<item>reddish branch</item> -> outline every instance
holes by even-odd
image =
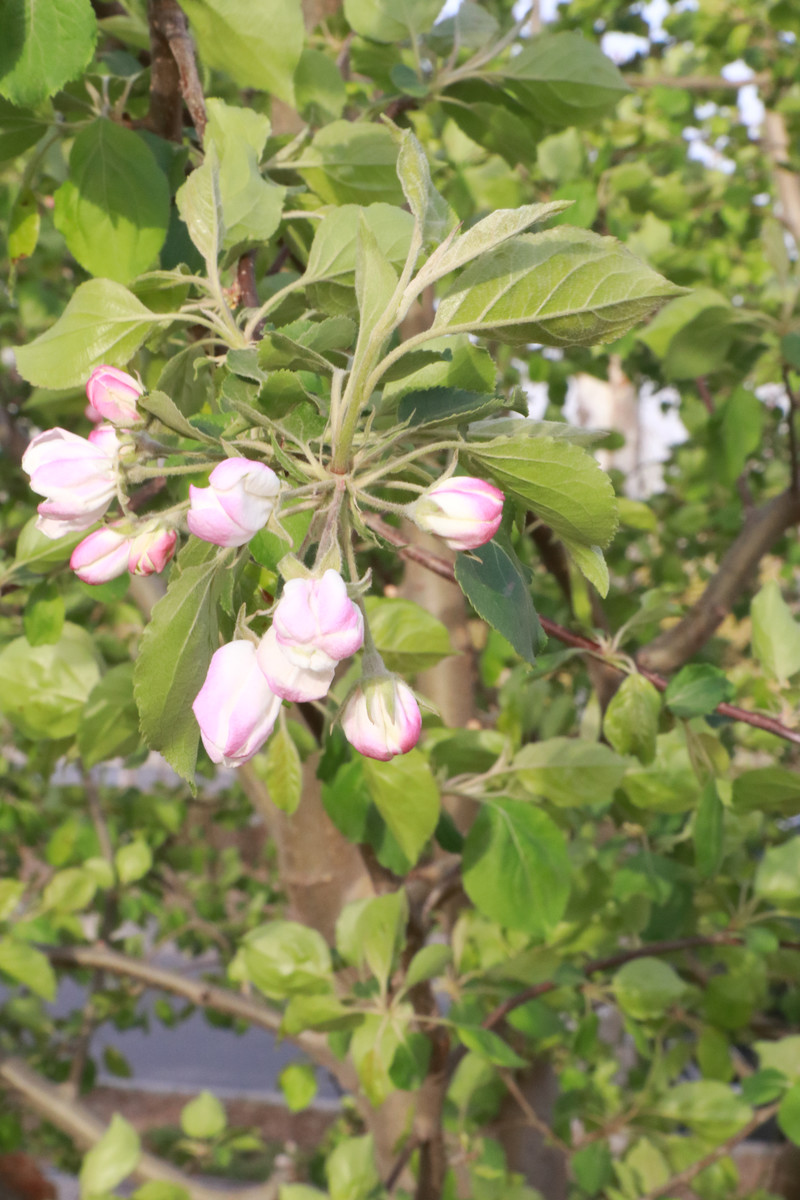
[[[398,549],[403,557],[420,563],[436,574],[451,581],[455,579],[453,566],[448,561],[405,541],[401,533],[374,514],[367,514],[364,518],[366,523],[385,540]],[[800,731],[793,730],[774,718],[723,702],[714,709],[716,714],[762,729],[790,742],[800,745]],[[601,644],[589,638],[571,631],[551,620],[540,615],[539,620],[546,633],[566,645],[584,650],[602,659],[610,669],[624,673],[624,668],[616,663]],[[641,665],[638,670],[662,693],[670,683],[665,677]],[[783,502],[781,511],[785,510],[787,493],[770,503]],[[646,647],[638,657],[643,658],[649,654],[651,647]],[[796,498],[791,497],[792,504],[800,507]]]

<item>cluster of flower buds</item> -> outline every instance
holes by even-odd
[[[120,521],[95,531],[80,542],[71,554],[70,565],[80,579],[89,584],[105,583],[127,571],[133,575],[145,576],[161,572],[174,555],[177,542],[177,530],[161,527],[157,521],[145,521],[137,528],[127,530],[128,522]]]
[[[452,476],[434,485],[407,509],[408,514],[418,527],[443,539],[450,548],[459,551],[474,549],[491,540],[501,523],[504,500],[504,492],[478,477]]]
[[[338,663],[358,651],[364,643],[364,623],[360,608],[348,597],[346,584],[339,573],[330,568],[321,575],[288,580],[269,629],[258,644],[246,639],[227,644],[214,654],[205,682],[193,705],[205,747],[213,761],[234,767],[249,760],[261,747],[274,727],[282,700],[300,701],[323,698],[330,687]],[[345,703],[341,727],[354,747],[368,756],[385,760],[411,749],[419,737],[422,716],[408,685],[379,668],[379,673],[364,680]]]
[[[190,486],[190,507],[187,517],[189,531],[202,540],[223,547],[241,547],[266,525],[273,510],[280,491],[280,480],[273,470],[262,463],[239,457],[231,457],[218,464],[210,473],[208,488]]]

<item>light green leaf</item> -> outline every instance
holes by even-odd
[[[677,729],[669,733],[657,735],[655,760],[645,766],[635,766],[626,773],[621,784],[629,799],[635,806],[647,810],[674,813],[688,811],[700,801],[700,787],[681,731]]]
[[[389,670],[396,671],[407,677],[433,666],[454,652],[447,628],[419,605],[410,600],[367,595],[364,599],[369,627],[376,646]]]
[[[424,947],[416,953],[410,963],[405,976],[404,986],[409,990],[421,982],[443,976],[446,968],[453,960],[453,951],[449,945],[434,943]]]
[[[644,957],[623,965],[614,976],[612,986],[618,1002],[623,1011],[637,1020],[649,1020],[662,1016],[668,1008],[679,1001],[686,991],[686,985],[670,965],[654,957]]]
[[[530,664],[534,663],[536,654],[546,643],[531,597],[530,586],[513,551],[493,540],[467,553],[461,553],[456,557],[455,572],[456,580],[470,603],[478,614],[507,639],[524,660]]]
[[[560,807],[575,807],[587,804],[608,802],[625,774],[628,763],[607,746],[582,739],[557,737],[526,745],[518,752],[513,761],[515,776],[523,787],[534,795],[542,796]]]
[[[302,765],[297,748],[287,729],[284,715],[282,709],[279,726],[269,741],[263,763],[264,776],[271,800],[279,808],[290,815],[295,812],[300,802],[302,791]]]
[[[508,61],[503,70],[503,84],[546,125],[560,127],[593,123],[613,110],[619,100],[631,90],[616,67],[598,47],[574,31],[539,35]]]
[[[139,722],[133,690],[133,663],[124,663],[110,669],[94,687],[81,714],[76,743],[84,765],[87,769],[107,759],[132,754],[140,745]]]
[[[15,350],[17,366],[24,379],[37,386],[58,389],[84,385],[94,367],[101,364],[125,366],[156,325],[159,319],[118,282],[96,279],[79,285],[57,322],[31,343]]]
[[[469,458],[479,468],[489,472],[498,486],[522,503],[527,505],[561,537],[585,546],[607,546],[617,530],[616,502],[611,481],[592,456],[578,445],[548,437],[523,437],[500,438],[469,450]]]
[[[55,193],[54,220],[71,253],[90,274],[107,277],[124,284],[148,269],[155,261],[165,240],[169,222],[170,198],[168,181],[145,141],[131,130],[101,117],[83,129],[74,141],[70,156],[68,180]]]
[[[745,771],[733,781],[732,798],[734,807],[741,811],[765,811],[794,816],[800,803],[800,774],[783,767],[773,766]]]
[[[355,283],[356,295],[360,316],[359,336],[355,354],[356,361],[366,345],[374,328],[385,314],[397,286],[398,277],[394,269],[382,253],[375,237],[362,215],[359,219],[359,229],[357,241]]]
[[[191,706],[204,681],[211,658],[218,646],[218,603],[234,554],[192,538],[181,552],[171,574],[167,593],[156,605],[143,635],[134,673],[134,691],[144,738],[151,748],[159,750],[181,776],[189,781],[193,780],[199,736],[199,730]]]
[[[85,1156],[80,1173],[81,1199],[86,1200],[94,1196],[104,1196],[110,1192],[135,1169],[141,1154],[140,1139],[133,1127],[122,1117],[115,1113],[104,1135]]]
[[[279,1074],[278,1081],[286,1101],[287,1106],[291,1112],[298,1112],[307,1108],[315,1098],[317,1091],[317,1081],[314,1069],[310,1064],[296,1063],[289,1063]]]
[[[266,242],[279,226],[286,189],[264,179],[258,165],[271,127],[267,117],[250,109],[231,106],[218,99],[210,99],[206,102],[208,122],[204,137],[205,148],[214,145],[219,161],[219,185],[224,233],[221,244],[225,249],[251,242]]]
[[[152,851],[143,838],[138,838],[132,842],[120,848],[116,853],[114,859],[116,870],[120,883],[124,885],[135,882],[145,876],[152,866],[153,860]]]
[[[0,48],[0,94],[17,106],[35,106],[80,74],[92,58],[97,32],[96,18],[90,0],[13,0],[3,6]]]
[[[32,255],[38,242],[41,224],[38,201],[34,193],[25,187],[15,199],[8,221],[8,235],[7,242],[8,256],[13,263]]]
[[[404,196],[396,171],[398,150],[390,130],[384,126],[338,120],[323,127],[305,150],[299,171],[308,185],[324,202],[336,205],[381,203],[402,204]]]
[[[259,0],[256,6],[249,0],[181,0],[181,5],[189,19],[200,57],[208,66],[227,73],[240,88],[253,88],[269,93],[291,105],[294,101],[292,78],[303,48],[305,34],[300,0]]]
[[[675,380],[695,378],[712,372],[724,364],[729,354],[736,331],[735,312],[726,297],[711,288],[697,288],[687,295],[681,296],[667,304],[638,337],[662,362],[667,377]]]
[[[519,1055],[497,1034],[487,1029],[477,1026],[472,1027],[460,1024],[456,1027],[459,1038],[466,1048],[496,1066],[512,1069],[520,1068],[527,1065],[526,1060]]]
[[[226,234],[220,189],[218,154],[212,143],[202,164],[191,173],[176,195],[176,201],[179,213],[187,227],[191,240],[213,272]]]
[[[760,590],[753,599],[750,610],[752,623],[752,643],[753,653],[767,672],[783,683],[800,670],[800,624],[794,618],[782,596],[778,583],[771,579]]]
[[[701,878],[712,878],[721,864],[723,853],[724,823],[724,810],[714,780],[710,779],[703,790],[695,817],[693,829],[693,840],[696,868]]]
[[[9,879],[0,879],[0,921],[5,921],[13,914],[25,890],[25,882]]]
[[[331,1200],[366,1200],[381,1181],[375,1163],[375,1147],[372,1135],[362,1137],[345,1139],[338,1144],[326,1161],[326,1170]]]
[[[314,125],[320,125],[341,117],[347,98],[344,80],[332,57],[318,49],[307,47],[302,51],[294,77],[294,84],[297,110]]]
[[[457,238],[439,253],[434,253],[420,271],[418,278],[428,284],[465,265],[479,256],[492,250],[510,238],[522,233],[532,225],[540,222],[567,209],[570,205],[569,200],[527,205],[514,209],[500,209],[483,218]]]
[[[93,899],[98,885],[94,874],[77,867],[69,867],[56,873],[45,887],[42,897],[42,906],[44,910],[55,910],[60,913],[77,912],[87,907]]]
[[[404,941],[409,914],[407,898],[404,889],[369,899],[357,911],[353,928],[353,948],[357,956],[355,962],[366,961],[373,975],[377,978],[385,990],[395,958]]]
[[[565,839],[558,827],[545,813],[528,802],[502,798],[493,798],[484,803],[466,839],[463,854],[463,880],[467,894],[482,914],[510,929],[520,929],[538,938],[548,938],[562,917],[569,897],[571,872]]]
[[[97,652],[90,634],[80,627],[67,622],[58,643],[32,646],[25,637],[10,641],[0,652],[0,711],[28,737],[35,739],[57,739],[72,736],[78,728],[82,710],[100,677],[100,667]]]
[[[752,1116],[752,1110],[746,1102],[721,1081],[702,1080],[676,1084],[654,1106],[658,1115],[687,1126],[695,1133],[714,1142],[722,1141],[738,1132]]]
[[[28,642],[33,646],[52,644],[59,642],[63,628],[65,615],[64,599],[54,584],[47,582],[39,582],[30,592],[23,615],[23,628]]]
[[[402,42],[412,35],[415,37],[431,28],[442,6],[439,0],[344,0],[345,17],[353,30],[362,36],[378,42],[391,43]]]
[[[791,1035],[772,1041],[757,1041],[753,1046],[759,1057],[759,1065],[762,1070],[775,1070],[794,1083],[800,1083],[800,1035]]]
[[[227,1119],[224,1107],[218,1098],[205,1089],[196,1097],[184,1106],[181,1112],[180,1121],[182,1130],[188,1137],[204,1139],[216,1137],[224,1131],[227,1125]]]
[[[761,898],[775,905],[792,904],[800,898],[800,837],[792,836],[789,840],[780,845],[768,847],[758,865],[754,881],[754,892]]]
[[[190,1194],[186,1189],[175,1184],[159,1181],[151,1181],[138,1188],[133,1194],[133,1200],[190,1200]]]
[[[432,183],[428,161],[421,144],[410,130],[403,130],[400,136],[397,171],[407,202],[419,226],[424,246],[435,246],[440,244],[455,221],[455,217],[447,203]]]
[[[346,205],[333,209],[318,223],[309,255],[305,279],[310,297],[317,308],[334,313],[349,313],[356,308],[355,284],[356,253],[359,223],[362,217],[374,235],[381,252],[390,264],[399,269],[406,262],[414,226],[413,216],[402,209],[386,204],[372,204],[362,209],[354,205]]]
[[[787,1138],[796,1145],[800,1146],[800,1084],[795,1084],[782,1098],[777,1115],[777,1122],[780,1128]]]
[[[654,686],[637,671],[626,676],[621,685],[610,701],[603,718],[603,732],[610,745],[621,755],[633,754],[643,763],[651,762],[655,755],[658,721],[661,708],[661,696]]]
[[[416,863],[424,847],[432,835],[438,821],[440,806],[439,792],[427,762],[419,750],[414,749],[385,763],[366,757],[363,762],[364,776],[372,799],[411,865]]]
[[[646,317],[663,301],[682,290],[652,270],[613,238],[562,225],[546,232],[514,236],[477,260],[461,274],[438,307],[433,327],[441,331],[470,331],[516,344],[536,342],[554,346],[590,345],[614,340]]]
[[[50,1003],[55,999],[57,988],[56,977],[48,959],[43,954],[28,943],[6,937],[0,939],[0,970],[16,982],[20,983]]]
[[[331,991],[332,969],[330,955],[326,942],[316,930],[292,921],[274,921],[250,932],[245,938],[242,950],[246,970],[249,978],[264,994],[273,999],[281,999],[298,993],[310,995]]]
[[[596,545],[587,545],[562,535],[562,539],[564,546],[572,560],[583,575],[596,589],[601,597],[606,597],[608,593],[610,582],[608,569],[602,549]]]
[[[665,704],[679,718],[689,718],[706,715],[714,711],[718,704],[731,700],[736,690],[724,673],[710,664],[697,664],[685,665],[670,682],[665,693]]]

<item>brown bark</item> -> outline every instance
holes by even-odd
[[[205,103],[198,75],[193,46],[184,14],[176,0],[149,0],[148,9],[151,46],[151,69],[150,104],[146,125],[153,132],[170,141],[181,142],[183,131],[183,106],[184,102],[200,139],[203,135],[206,123]]]

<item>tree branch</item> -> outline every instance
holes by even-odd
[[[782,113],[767,110],[765,115],[762,144],[764,150],[771,163],[781,209],[781,219],[793,237],[798,247],[800,247],[800,177],[785,165],[789,160],[791,148],[785,121]]]
[[[96,1144],[107,1131],[106,1125],[72,1097],[65,1095],[59,1087],[42,1078],[19,1059],[9,1058],[0,1063],[0,1081],[21,1095],[30,1107],[52,1124],[67,1134],[83,1147],[88,1148]],[[193,1200],[220,1200],[221,1192],[204,1186],[167,1163],[147,1153],[142,1153],[132,1175],[144,1181],[168,1182],[186,1190]],[[237,1200],[276,1200],[281,1181],[276,1180],[237,1193]]]
[[[683,665],[698,651],[713,634],[742,592],[753,580],[756,566],[763,556],[786,531],[800,520],[800,498],[790,488],[747,516],[741,531],[721,560],[718,570],[697,602],[676,625],[659,636],[648,646],[639,651],[637,661],[650,670],[671,672]]]
[[[634,87],[645,89],[661,87],[687,90],[693,92],[720,91],[737,91],[743,87],[753,85],[757,86],[771,82],[772,77],[770,72],[762,72],[743,79],[733,81],[720,76],[649,76],[630,74],[624,76],[626,82]]]
[[[453,567],[447,560],[406,542],[401,534],[375,514],[366,514],[362,515],[366,524],[397,549],[404,558],[421,563],[433,572],[451,580],[455,578]],[[789,728],[774,718],[722,702],[714,711],[719,715],[762,729],[790,742],[800,745],[800,732]],[[589,638],[571,631],[539,614],[540,623],[547,634],[567,645],[584,650],[603,659],[610,668],[620,673],[625,670],[612,659],[601,644]],[[642,665],[638,670],[660,691],[665,691],[669,682],[665,677]],[[789,498],[800,514],[800,503],[787,492],[770,504]],[[638,660],[642,660],[651,647],[647,647],[639,652]],[[657,645],[658,639],[652,645]]]
[[[176,0],[149,0],[148,10],[151,44],[151,69],[150,108],[147,120],[147,127],[168,140],[178,142],[182,140],[182,107],[184,101],[201,142],[207,121],[204,99],[197,70],[193,46],[184,14]]]
[[[721,1159],[727,1156],[734,1147],[746,1139],[757,1129],[773,1117],[780,1106],[780,1100],[772,1104],[758,1110],[747,1124],[735,1134],[702,1158],[671,1177],[668,1181],[643,1195],[639,1200],[657,1200],[661,1197],[674,1193],[690,1182],[703,1171]]]

